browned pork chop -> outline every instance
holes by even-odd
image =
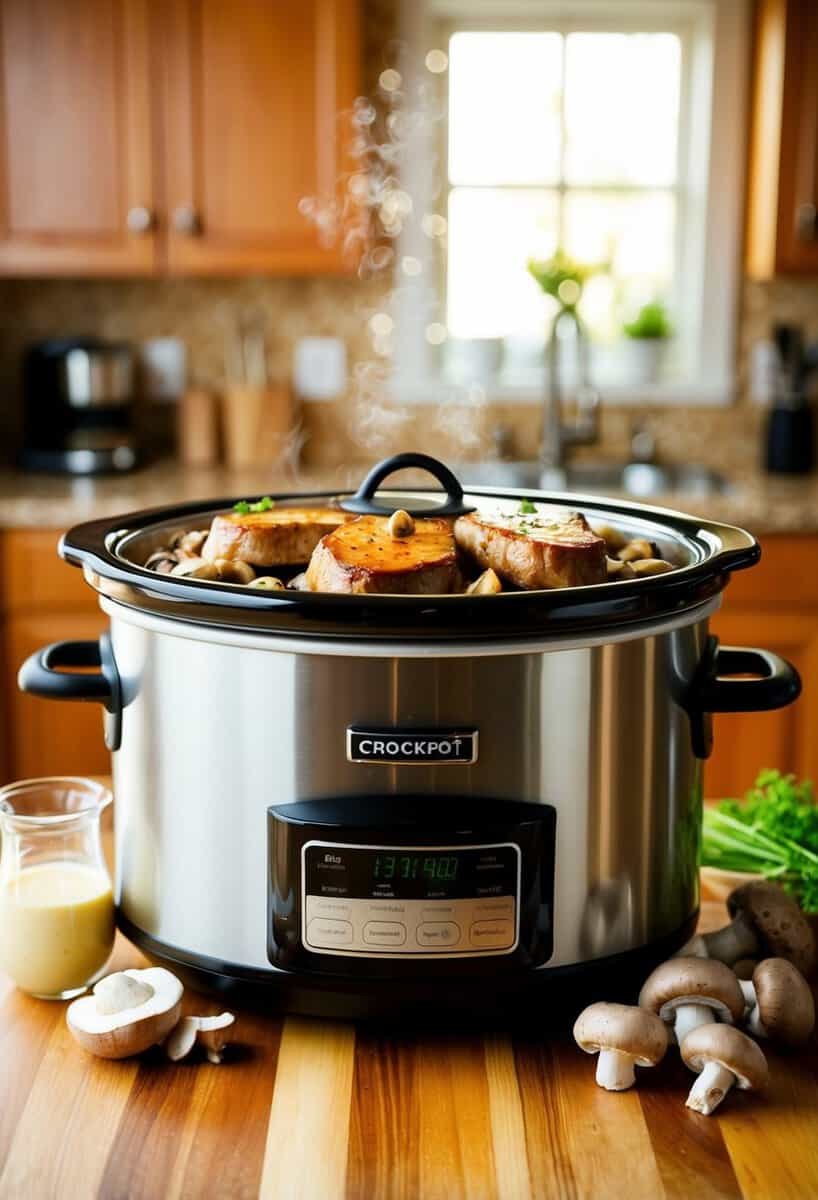
[[[460,517],[455,523],[454,534],[459,547],[474,558],[482,568],[491,568],[503,578],[524,589],[564,588],[606,582],[606,545],[604,539],[593,532],[582,514],[575,512],[562,514],[544,507],[533,512],[491,513],[473,512]]]
[[[212,561],[219,558],[237,560],[260,566],[306,563],[321,538],[352,517],[340,510],[329,508],[295,508],[277,507],[268,511],[253,513],[232,513],[217,515],[213,520],[209,534],[201,552],[204,558]]]
[[[416,519],[413,532],[404,537],[392,537],[389,532],[389,517],[363,516],[323,537],[314,551],[306,575],[308,589],[317,592],[418,594],[446,593],[460,590],[462,582],[457,560],[457,553],[450,522],[442,519]]]

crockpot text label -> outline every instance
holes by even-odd
[[[393,763],[411,765],[420,765],[432,763],[470,764],[476,762],[478,754],[478,731],[457,729],[413,730],[391,729],[347,728],[347,758],[349,762],[364,763]]]

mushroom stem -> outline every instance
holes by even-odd
[[[601,1087],[607,1090],[618,1091],[626,1090],[633,1086],[635,1082],[634,1060],[632,1056],[614,1049],[601,1049],[598,1055],[596,1074],[596,1083]]]
[[[677,953],[674,957],[693,957],[708,958],[709,956],[706,944],[703,935],[694,935]]]
[[[757,1002],[757,998],[755,986],[752,980],[745,980],[739,979],[739,985],[741,989],[747,1010],[754,1008]]]
[[[746,1020],[746,1026],[749,1032],[756,1037],[765,1038],[769,1036],[768,1032],[763,1023],[760,1016],[760,1010],[758,1004],[754,1004],[750,1010]]]
[[[708,956],[719,960],[729,965],[742,958],[757,957],[759,949],[758,938],[752,925],[744,918],[743,914],[738,914],[731,923],[721,929],[703,935],[703,940]]]
[[[710,1115],[720,1104],[735,1082],[736,1076],[716,1061],[709,1061],[704,1066],[691,1089],[686,1102],[686,1106],[704,1115]]]
[[[712,1011],[709,1006],[693,1003],[685,1003],[676,1008],[674,1015],[674,1034],[679,1045],[691,1030],[703,1025],[712,1023],[714,1018]]]

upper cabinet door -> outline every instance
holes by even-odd
[[[321,247],[314,227],[299,213],[298,201],[307,196],[331,196],[337,188],[343,150],[341,112],[349,109],[358,90],[360,42],[358,0],[173,0],[163,8],[167,22],[164,85],[169,270],[176,273],[263,272],[318,274],[345,270],[339,249]]]
[[[748,273],[755,278],[768,278],[776,274],[818,274],[818,6],[814,0],[757,0],[748,186],[746,257]]]
[[[5,274],[137,274],[154,270],[156,262],[149,65],[148,0],[0,0],[0,270]]]

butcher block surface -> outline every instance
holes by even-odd
[[[238,1010],[237,1045],[219,1067],[200,1060],[171,1066],[156,1052],[140,1060],[102,1061],[84,1054],[67,1033],[63,1004],[28,999],[0,975],[0,1197],[19,1199],[226,1197],[313,1198],[526,1200],[530,1197],[628,1198],[818,1197],[818,1056],[814,1040],[806,1052],[770,1056],[772,1079],[768,1095],[730,1094],[720,1115],[704,1117],[685,1109],[684,1098],[693,1078],[672,1049],[664,1066],[639,1072],[636,1090],[608,1095],[594,1084],[594,1063],[566,1038],[390,1034],[308,1019],[274,1019]],[[111,970],[145,964],[139,954],[120,937]],[[218,1003],[187,994],[187,1012],[219,1012]],[[705,904],[702,922],[710,928],[722,921],[722,905]]]

